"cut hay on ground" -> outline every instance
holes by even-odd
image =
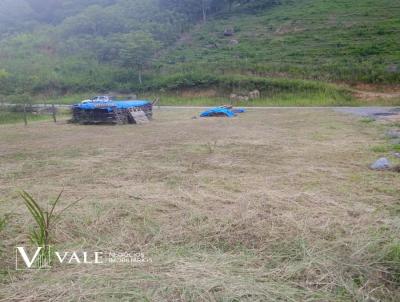
[[[234,119],[214,118],[192,120],[195,110],[163,110],[155,112],[155,122],[135,127],[82,126],[65,124],[35,123],[26,128],[14,125],[0,126],[0,217],[7,214],[7,224],[2,232],[0,263],[1,272],[0,301],[327,301],[364,301],[369,298],[387,301],[399,301],[400,270],[396,250],[399,245],[400,173],[371,171],[368,166],[377,157],[369,148],[384,141],[383,129],[373,124],[362,123],[355,118],[328,110],[267,110],[251,111]],[[141,251],[154,262],[133,266],[58,266],[47,272],[14,272],[13,246],[26,243],[32,221],[15,191],[22,187],[40,200],[51,199],[65,187],[63,204],[84,197],[78,206],[71,208],[61,221],[54,234],[56,248],[70,250]]]

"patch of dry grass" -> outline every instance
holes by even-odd
[[[379,299],[389,301],[400,300],[397,258],[393,254],[399,241],[400,175],[394,172],[373,172],[367,167],[376,157],[370,146],[383,144],[384,140],[380,127],[326,110],[295,110],[275,109],[248,112],[235,119],[214,118],[191,120],[196,111],[163,109],[157,113],[154,122],[143,126],[104,127],[43,123],[32,124],[28,128],[12,125],[0,126],[0,217],[7,214],[7,223],[1,234],[2,238],[0,301],[61,301],[70,300],[95,301],[358,301]],[[13,247],[27,242],[29,227],[32,222],[15,192],[18,187],[24,188],[40,199],[50,199],[64,187],[65,203],[85,196],[77,208],[72,208],[55,231],[56,246],[61,249],[143,251],[154,262],[135,266],[58,266],[47,272],[22,273],[13,271]]]

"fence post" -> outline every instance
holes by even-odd
[[[52,114],[54,123],[57,123],[56,113],[56,109],[54,103],[52,103]]]
[[[27,119],[26,104],[24,104],[23,107],[23,117],[25,126],[29,125],[28,124]]]

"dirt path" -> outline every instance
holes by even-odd
[[[357,90],[353,90],[354,94],[355,97],[359,99],[367,100],[369,101],[379,99],[389,99],[400,98],[400,92],[376,92]]]
[[[371,101],[379,99],[384,99],[388,100],[389,99],[400,98],[400,85],[385,85],[363,84],[358,84],[350,88],[356,98]]]

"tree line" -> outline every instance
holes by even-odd
[[[157,70],[157,56],[160,51],[173,45],[182,34],[198,23],[205,22],[215,14],[231,12],[246,7],[255,9],[275,4],[277,0],[1,0],[0,5],[0,95],[28,93],[46,93],[50,91],[67,92],[71,90],[88,90],[111,89],[117,86],[128,90],[132,82],[142,84],[144,80],[143,74],[147,70]]]

